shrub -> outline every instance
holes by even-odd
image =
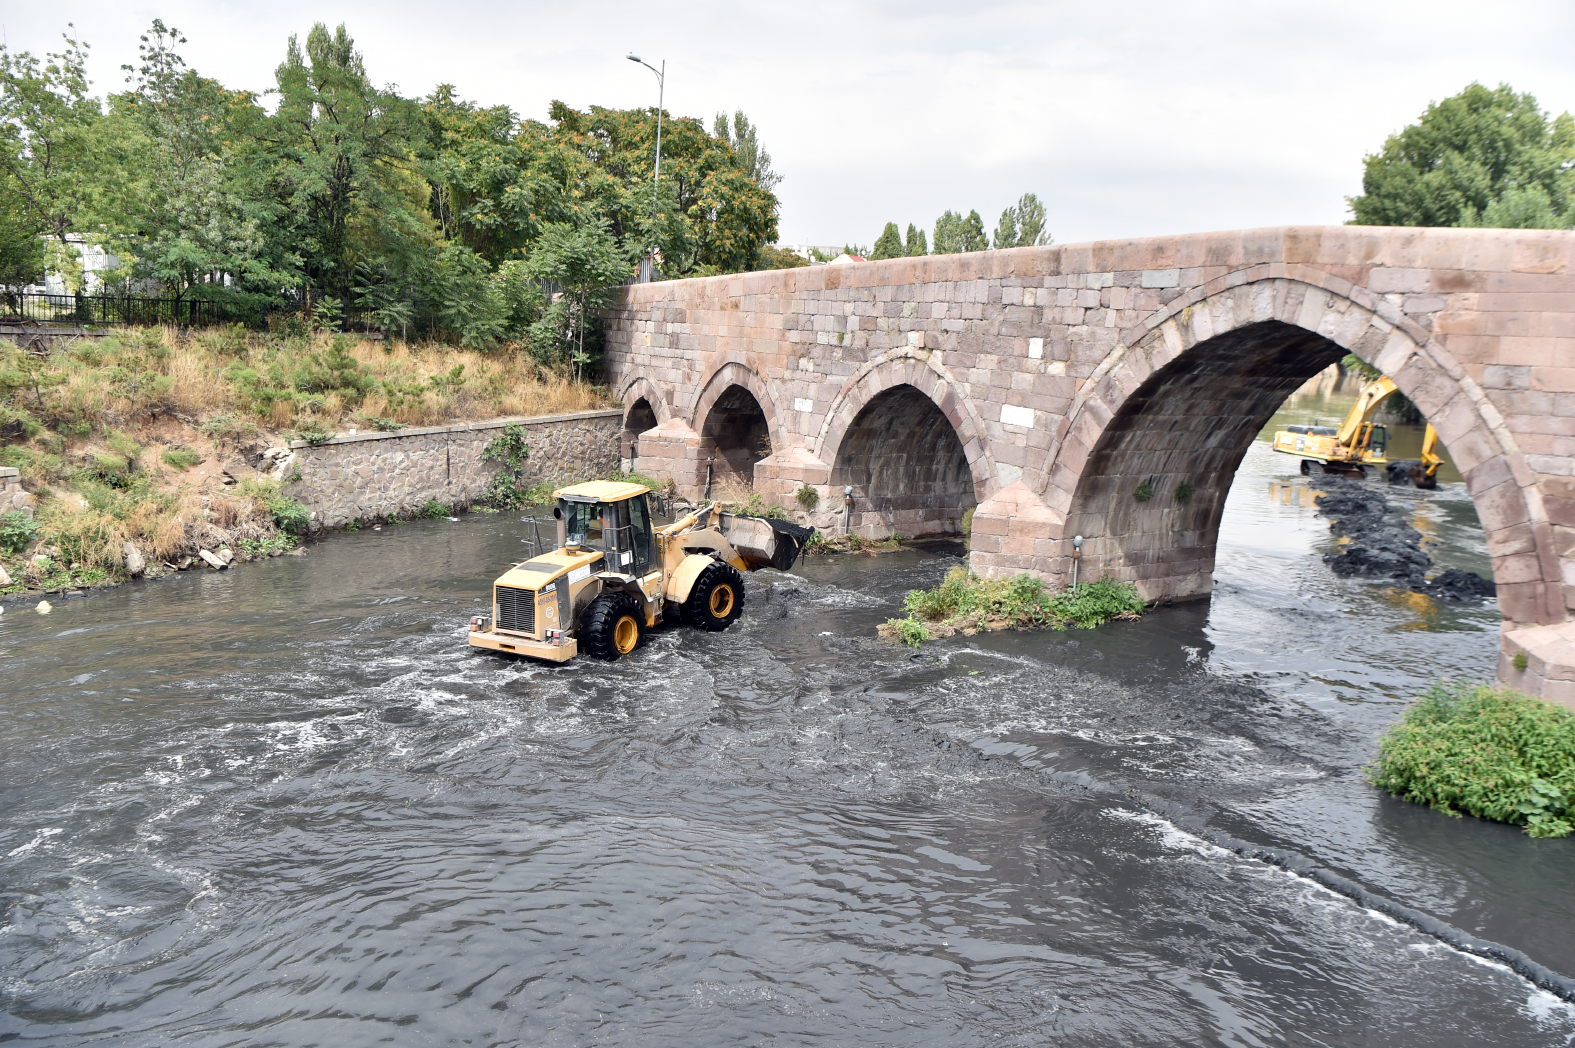
[[[1143,502],[1149,501],[1153,496],[1153,489],[1151,484],[1146,480],[1139,484],[1133,493],[1133,497],[1136,501]]]
[[[29,516],[19,511],[11,511],[0,515],[0,550],[9,555],[15,555],[24,551],[39,533],[39,525]]]
[[[818,490],[807,484],[803,484],[795,491],[795,499],[806,512],[813,512],[818,506],[820,498]]]
[[[178,469],[184,470],[189,469],[202,461],[202,456],[191,449],[170,447],[161,452],[161,458],[166,464]]]
[[[907,618],[889,620],[888,625],[893,627],[899,640],[911,647],[917,648],[923,643],[931,639],[930,632],[924,623],[913,618]]]
[[[524,428],[517,424],[508,424],[501,434],[489,441],[482,453],[483,460],[501,462],[502,467],[489,483],[484,499],[492,506],[502,509],[518,508],[528,504],[530,486],[525,483],[524,474],[529,455],[529,446]]]
[[[246,479],[241,481],[237,487],[239,493],[255,498],[265,506],[276,527],[285,532],[295,535],[305,534],[309,527],[311,518],[310,512],[296,500],[282,493],[276,481]]]
[[[1523,826],[1532,837],[1564,837],[1575,831],[1575,712],[1507,689],[1484,684],[1441,682],[1432,687],[1380,738],[1377,762],[1368,771],[1369,781],[1393,795],[1458,817],[1461,813]]]
[[[292,435],[291,439],[301,440],[310,446],[321,446],[334,438],[335,432],[322,427],[319,423],[313,423],[299,430]]]
[[[1190,481],[1183,481],[1176,488],[1174,494],[1174,499],[1179,503],[1187,503],[1195,492],[1195,486]]]
[[[431,499],[418,511],[418,515],[430,519],[448,518],[451,512],[451,507],[435,499]]]

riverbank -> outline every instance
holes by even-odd
[[[455,450],[472,453],[459,464],[476,473],[482,448],[505,423],[475,421],[507,417],[536,426],[531,437],[570,461],[567,468],[605,472],[617,462],[614,448],[590,465],[556,443],[582,444],[589,430],[554,439],[541,422],[574,419],[609,403],[604,391],[541,368],[521,351],[478,353],[446,347],[373,342],[345,336],[257,333],[235,328],[192,332],[163,328],[131,329],[62,346],[42,356],[0,340],[0,468],[11,474],[0,519],[0,593],[46,592],[106,584],[205,562],[204,554],[230,562],[287,552],[309,531],[466,505],[478,494],[453,478]],[[359,501],[341,496],[357,484],[377,491],[378,497]],[[375,453],[333,446],[379,437]],[[320,514],[314,505],[324,499],[334,503]],[[596,419],[596,432],[615,424]]]

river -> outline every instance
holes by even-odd
[[[1362,779],[1378,733],[1436,676],[1491,677],[1496,651],[1496,607],[1449,605],[1330,575],[1319,557],[1335,543],[1295,464],[1259,442],[1236,476],[1222,533],[1215,596],[1091,631],[989,634],[903,650],[873,636],[909,588],[936,583],[960,557],[952,547],[820,559],[751,577],[744,619],[720,636],[666,628],[624,661],[546,666],[468,650],[463,632],[495,573],[521,550],[515,515],[415,522],[336,536],[298,556],[63,599],[47,618],[14,603],[0,619],[0,1039],[40,1045],[528,1044],[533,1045],[1560,1045],[1575,1037],[1575,1010],[1521,972],[1575,973],[1570,841],[1532,841],[1512,827],[1450,818],[1386,798]],[[1397,491],[1444,565],[1487,572],[1483,538],[1465,490],[1449,476],[1437,492]],[[1504,945],[1529,959],[1511,966],[1450,945],[1465,935]],[[1339,393],[1291,404],[1277,421],[1343,414]]]

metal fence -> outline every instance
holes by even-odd
[[[304,300],[258,309],[240,308],[224,302],[192,297],[159,297],[104,293],[57,294],[0,289],[0,323],[27,323],[82,326],[147,326],[169,324],[181,327],[199,327],[238,322],[253,326],[266,326],[270,317],[282,318],[294,314],[305,320]],[[347,309],[342,311],[342,330],[370,333],[378,329],[366,311]]]

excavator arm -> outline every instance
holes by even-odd
[[[1365,425],[1369,423],[1384,401],[1397,390],[1395,383],[1387,377],[1381,377],[1363,387],[1355,404],[1337,431],[1336,439],[1341,446],[1349,447],[1355,444]]]

